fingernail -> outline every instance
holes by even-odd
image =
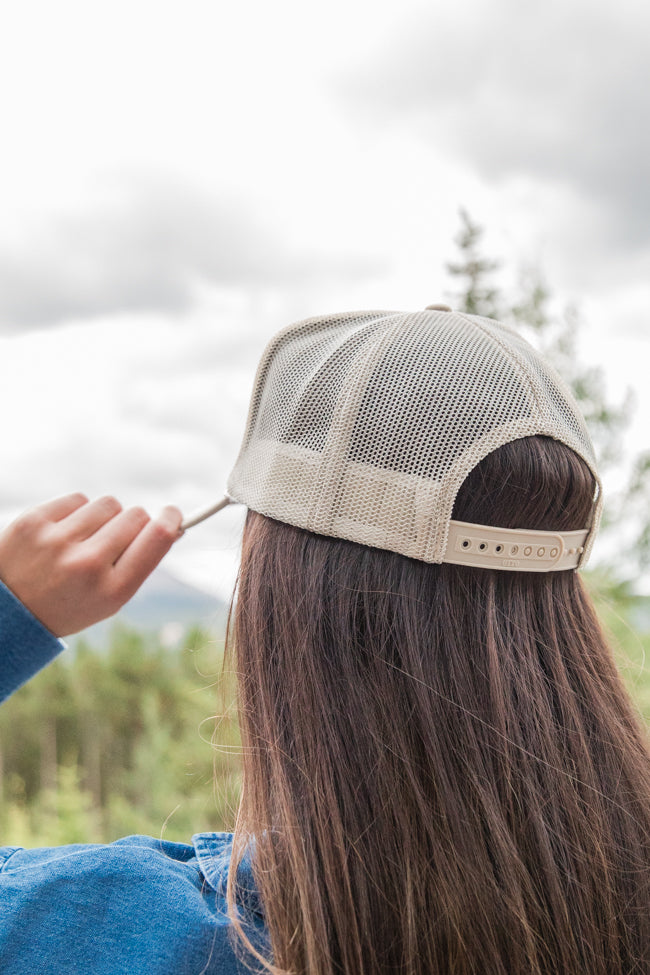
[[[182,521],[182,514],[179,509],[172,505],[168,505],[163,508],[157,520],[167,529],[171,532],[179,535],[183,534],[180,528]]]

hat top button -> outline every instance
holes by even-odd
[[[425,310],[434,310],[447,312],[451,312],[452,310],[447,304],[434,303],[427,306]]]

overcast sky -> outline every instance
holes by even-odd
[[[650,387],[646,379],[650,341],[649,71],[650,7],[640,2],[522,4],[513,0],[420,2],[368,0],[212,2],[120,0],[107,4],[21,0],[0,15],[0,397],[4,426],[0,455],[0,519],[3,523],[30,504],[76,489],[156,509],[170,501],[188,512],[219,497],[238,450],[257,358],[273,331],[301,317],[355,308],[417,309],[447,298],[452,285],[443,267],[453,256],[461,205],[485,228],[485,247],[504,263],[504,286],[525,263],[539,266],[559,304],[576,303],[584,321],[580,352],[586,362],[604,366],[609,398],[620,402],[628,386],[636,390],[637,410],[626,441],[626,457],[650,446]],[[168,557],[167,568],[215,592],[228,593],[234,578],[242,511],[230,510],[189,533]]]

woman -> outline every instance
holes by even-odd
[[[591,445],[578,408],[558,375],[512,329],[435,305],[420,314],[366,312],[301,322],[274,337],[259,364],[243,446],[228,483],[227,499],[248,505],[238,589],[228,641],[238,676],[244,771],[243,791],[235,835],[203,834],[187,846],[134,838],[107,846],[7,853],[0,910],[0,957],[10,971],[232,972],[249,968],[316,975],[387,973],[626,973],[650,971],[650,760],[645,735],[623,688],[579,575],[597,531],[603,497]],[[38,603],[43,591],[76,561],[58,551],[105,546],[93,579],[83,567],[76,578],[94,606],[124,559],[131,573],[120,600],[172,542],[180,515],[170,508],[167,525],[117,529],[129,513],[115,514],[79,542],[78,524],[94,507],[77,498],[68,514],[39,514],[40,536],[23,523],[0,537],[0,572],[14,613],[31,611],[30,625],[61,635],[68,626],[66,588]],[[40,570],[14,575],[27,550]]]

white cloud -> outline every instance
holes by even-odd
[[[649,332],[646,89],[644,46],[649,20],[647,6],[630,1],[541,5],[475,0],[334,0],[320,10],[299,0],[229,4],[200,0],[119,0],[102,10],[81,0],[26,0],[7,9],[0,38],[0,86],[4,92],[0,200],[0,401],[5,426],[0,449],[0,517],[63,491],[115,492],[125,504],[143,504],[152,512],[171,500],[187,512],[218,497],[239,445],[255,368],[265,342],[275,330],[300,317],[350,308],[416,308],[445,298],[444,260],[451,258],[459,204],[486,227],[486,249],[511,267],[523,260],[539,263],[559,302],[573,298],[597,327],[584,348],[623,389],[633,371],[642,401],[636,431],[643,446],[650,412],[640,336]],[[216,565],[233,569],[241,511],[224,512],[188,534],[168,558],[189,577],[211,579]]]
[[[650,255],[650,195],[647,190],[647,174],[650,161],[650,129],[645,123],[650,105],[647,63],[647,39],[650,28],[650,11],[647,6],[628,1],[593,5],[571,0],[564,4],[529,5],[507,0],[488,4],[462,4],[456,9],[434,7],[416,22],[410,18],[375,55],[348,69],[340,85],[342,104],[352,111],[359,123],[375,130],[388,127],[396,133],[420,131],[422,139],[446,152],[451,149],[495,188],[518,178],[537,181],[540,194],[569,194],[583,223],[582,241],[592,252],[596,244],[604,254]]]
[[[356,256],[311,248],[307,253],[290,249],[280,235],[269,230],[244,201],[229,199],[215,200],[182,182],[153,176],[124,185],[122,198],[106,206],[63,218],[41,228],[38,236],[0,249],[0,327],[8,331],[124,312],[157,312],[173,316],[187,310],[194,302],[197,283],[223,287],[255,289],[364,277],[378,270],[375,262]]]

